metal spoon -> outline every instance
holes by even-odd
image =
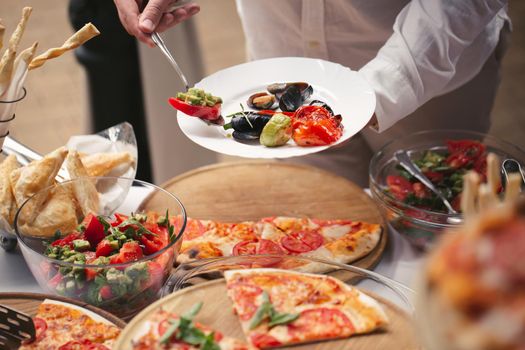
[[[450,214],[459,214],[452,206],[450,203],[443,195],[433,184],[420,170],[412,161],[409,156],[407,152],[403,150],[400,150],[395,152],[394,156],[401,166],[408,172],[426,186],[430,190],[441,199]]]

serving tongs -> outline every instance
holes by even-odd
[[[0,350],[6,350],[17,349],[23,341],[31,341],[35,339],[36,333],[35,326],[31,317],[23,313],[8,307],[4,305],[0,304]]]
[[[424,185],[437,196],[443,203],[447,209],[448,213],[457,216],[449,217],[447,221],[452,224],[458,224],[463,221],[458,211],[455,210],[447,199],[433,184],[421,171],[413,162],[408,154],[405,150],[399,150],[395,152],[394,156],[399,163],[408,173],[414,177]]]
[[[525,190],[525,175],[520,164],[517,160],[510,158],[503,160],[501,167],[501,168],[502,183],[504,187],[509,180],[509,178],[510,174],[517,173],[521,176],[522,180],[521,184],[520,186],[522,191]]]

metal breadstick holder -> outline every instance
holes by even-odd
[[[26,97],[27,93],[26,89],[22,88],[17,98],[10,100],[4,100],[0,98],[0,154],[2,151],[3,145],[5,140],[9,134],[9,123],[15,119],[15,113],[18,102],[22,100]]]

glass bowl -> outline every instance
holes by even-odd
[[[41,288],[46,292],[75,299],[101,308],[124,319],[129,318],[161,296],[160,292],[171,272],[176,255],[180,247],[182,234],[186,224],[186,213],[182,204],[175,196],[161,188],[142,181],[119,177],[93,177],[77,179],[57,184],[39,192],[27,200],[19,209],[15,217],[15,230],[22,254],[31,271]],[[45,254],[46,250],[55,239],[50,233],[59,230],[62,238],[68,233],[79,230],[78,225],[82,223],[83,215],[77,215],[78,221],[63,220],[74,206],[74,199],[70,197],[68,201],[52,205],[51,198],[59,193],[70,193],[82,180],[95,182],[100,201],[99,209],[93,215],[104,216],[109,222],[115,218],[115,213],[127,215],[144,212],[155,212],[164,218],[168,210],[174,227],[170,240],[166,234],[166,246],[150,254],[146,253],[146,243],[137,238],[145,256],[140,258],[136,256],[113,264],[104,261],[84,263],[94,258],[93,253],[84,253],[84,258],[76,256],[73,261],[68,261],[66,254],[60,253],[65,260],[52,259]],[[157,201],[161,207],[152,207],[142,210],[141,204],[143,197],[153,194],[163,201]],[[130,240],[124,237],[120,247]]]
[[[227,270],[249,269],[257,267],[286,268],[312,262],[318,263],[317,274],[327,274],[357,288],[376,299],[385,311],[390,322],[383,331],[337,340],[323,341],[313,344],[295,345],[292,349],[331,349],[354,348],[379,349],[418,349],[417,339],[413,333],[412,317],[414,310],[412,305],[413,291],[404,285],[373,272],[349,265],[328,262],[310,258],[276,255],[253,255],[201,260],[179,265],[172,275],[163,291],[163,298],[143,311],[134,318],[123,331],[116,344],[119,349],[132,349],[132,343],[142,336],[148,330],[147,321],[159,308],[182,315],[198,302],[203,302],[202,308],[195,320],[224,334],[241,340],[245,338],[226,292],[226,287],[223,272]]]
[[[424,131],[412,134],[392,141],[387,144],[372,158],[369,168],[370,189],[372,196],[378,204],[384,217],[399,233],[403,235],[416,247],[426,249],[431,247],[436,238],[446,229],[457,227],[461,222],[456,215],[427,210],[406,204],[396,198],[387,191],[386,179],[388,175],[397,174],[396,166],[397,162],[394,157],[394,153],[399,150],[406,150],[413,159],[419,156],[425,151],[431,149],[435,151],[446,150],[446,140],[462,140],[466,139],[480,141],[486,146],[486,151],[494,153],[502,160],[509,158],[515,159],[523,165],[525,161],[525,152],[518,147],[489,135],[463,130],[438,130],[434,131]]]

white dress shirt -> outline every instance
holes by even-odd
[[[360,72],[370,83],[376,94],[377,99],[376,114],[378,122],[378,131],[384,131],[432,98],[454,90],[467,82],[477,74],[498,43],[500,30],[508,20],[505,0],[270,0],[236,0],[247,39],[248,57],[255,59],[283,56],[299,56],[317,58],[337,62]]]

